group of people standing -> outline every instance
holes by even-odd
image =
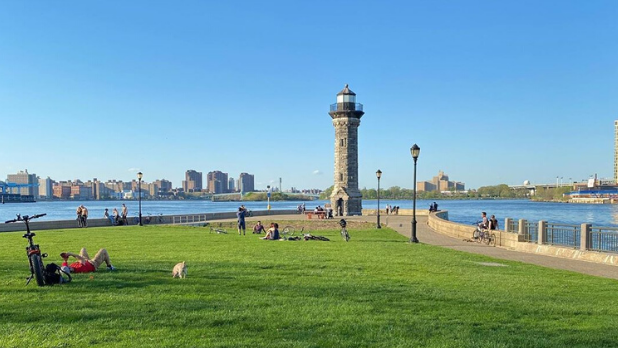
[[[78,227],[82,228],[83,227],[87,227],[88,210],[83,204],[79,206],[78,206],[76,211],[77,217]]]
[[[399,210],[399,206],[395,206],[393,207],[389,204],[387,204],[386,207],[386,214],[388,215],[390,214],[394,215],[398,215]]]
[[[120,215],[116,208],[113,208],[112,213],[112,215],[110,216],[108,208],[105,208],[104,217],[105,218],[109,219],[112,225],[128,225],[127,214],[128,216],[128,209],[124,203],[122,205],[121,211]]]

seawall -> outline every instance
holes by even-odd
[[[216,213],[190,214],[151,216],[150,224],[193,224],[204,223],[213,220],[236,218],[236,212],[220,212]],[[57,229],[66,229],[79,228],[76,220],[63,220],[47,221],[38,219],[29,223],[31,231]],[[296,210],[267,210],[263,211],[252,211],[252,216],[289,215],[298,214]],[[24,223],[17,222],[16,223],[0,224],[0,232],[4,232],[25,231]],[[88,227],[112,227],[110,219],[100,218],[88,219]],[[129,225],[135,225],[134,217],[128,217]],[[143,216],[142,223],[144,224],[145,219]]]
[[[618,254],[583,250],[552,245],[541,245],[524,241],[524,236],[516,233],[507,232],[502,230],[495,230],[496,238],[496,246],[522,252],[551,256],[611,265],[618,266]],[[471,239],[475,226],[462,224],[448,221],[448,211],[440,211],[440,212],[429,214],[428,219],[428,226],[438,233],[459,239]]]

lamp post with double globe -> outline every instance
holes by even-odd
[[[377,195],[377,228],[379,229],[381,228],[380,219],[380,180],[382,172],[378,169],[376,173],[377,178],[378,182]]]
[[[419,241],[416,236],[416,227],[417,223],[416,218],[416,182],[417,162],[420,152],[420,147],[415,143],[410,149],[414,162],[414,184],[413,189],[414,187],[413,198],[413,212],[412,229],[411,234],[410,243],[418,243]]]
[[[141,183],[143,175],[142,172],[138,172],[137,174],[138,180],[138,193],[139,211],[139,226],[143,226],[142,223],[142,217],[141,198]]]

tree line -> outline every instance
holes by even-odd
[[[469,190],[464,192],[460,191],[451,191],[448,193],[442,193],[438,191],[419,191],[417,194],[417,199],[424,199],[428,200],[435,199],[470,199],[493,198],[511,199],[524,198],[530,198],[528,189],[512,189],[506,184],[480,187],[476,190]],[[389,188],[380,189],[380,199],[397,200],[408,200],[413,199],[414,193],[413,189],[402,188],[398,186],[393,186]],[[360,190],[364,199],[377,199],[377,190],[364,188]],[[333,185],[322,192],[319,199],[328,200],[332,193]],[[558,196],[562,197],[562,193],[555,193],[556,198]]]

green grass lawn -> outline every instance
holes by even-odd
[[[343,242],[335,230],[315,232],[331,238],[330,242],[310,241],[261,241],[256,235],[211,234],[207,228],[160,226],[97,228],[37,232],[35,239],[50,256],[47,260],[60,263],[60,251],[78,251],[84,245],[92,255],[101,247],[107,248],[117,271],[101,270],[92,274],[76,274],[72,283],[50,287],[24,286],[28,270],[23,233],[0,233],[0,347],[606,347],[618,347],[618,281],[490,258],[421,244],[409,245],[406,238],[389,229],[377,230],[367,226],[351,229],[351,242]],[[181,260],[188,264],[188,278],[172,279],[172,267]],[[495,262],[506,266],[484,266],[483,262]]]

